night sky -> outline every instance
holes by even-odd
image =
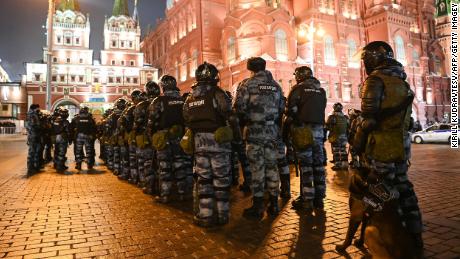
[[[48,4],[48,0],[0,0],[0,53],[1,65],[9,74],[12,80],[20,80],[19,74],[25,74],[23,62],[32,62],[43,59],[42,49],[46,42],[45,31],[42,27],[46,22]],[[90,46],[94,51],[94,59],[99,59],[99,52],[103,46],[103,33],[104,15],[111,16],[114,0],[79,0],[81,10],[84,14],[89,13],[91,25],[91,41]],[[166,0],[139,0],[138,7],[141,25],[143,34],[150,23],[153,28],[156,24],[156,19],[164,16],[165,4]],[[130,12],[132,15],[134,0],[128,0],[130,4]],[[57,0],[57,4],[61,1]]]

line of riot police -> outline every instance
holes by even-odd
[[[186,98],[181,96],[174,76],[164,75],[158,85],[154,82],[147,83],[144,91],[133,90],[130,100],[120,99],[105,113],[101,122],[92,128],[98,132],[83,131],[77,126],[70,127],[78,130],[76,147],[87,145],[86,153],[94,157],[93,136],[97,134],[101,142],[101,157],[109,168],[121,179],[137,185],[147,193],[156,195],[156,202],[169,203],[175,198],[179,202],[193,197],[194,223],[203,227],[228,224],[229,220],[231,186],[239,183],[239,170],[235,165],[238,161],[244,174],[240,190],[252,194],[252,206],[244,210],[243,216],[255,220],[263,219],[266,210],[270,216],[279,214],[279,197],[289,199],[291,195],[288,157],[293,157],[300,176],[300,195],[291,203],[295,209],[321,212],[324,208],[326,189],[324,141],[328,130],[333,153],[334,169],[339,170],[348,167],[347,140],[351,147],[353,173],[350,188],[352,197],[366,208],[362,215],[374,215],[367,228],[374,247],[388,246],[388,229],[380,223],[388,223],[382,213],[390,211],[398,219],[395,224],[405,230],[416,248],[424,246],[421,237],[422,228],[421,215],[413,187],[407,177],[410,154],[410,142],[408,136],[408,123],[413,95],[407,83],[402,65],[394,59],[391,47],[384,42],[373,42],[364,47],[362,57],[368,76],[360,92],[362,112],[353,110],[351,123],[342,112],[343,106],[338,103],[334,105],[334,111],[325,124],[326,93],[310,68],[304,66],[296,69],[294,75],[297,83],[285,99],[281,87],[266,68],[266,62],[261,57],[250,58],[246,65],[252,75],[238,85],[234,99],[218,86],[219,72],[215,66],[205,62],[198,67],[195,74],[196,81]],[[58,170],[64,169],[67,129],[65,113],[61,111],[52,124],[56,140],[55,164]],[[33,155],[41,150],[33,144],[35,140],[35,121],[39,121],[31,107],[29,122],[30,165],[32,169],[40,165]],[[349,245],[360,222],[352,217],[346,242],[336,250],[343,251]],[[401,249],[388,249],[387,253],[402,252],[401,243],[392,245]],[[76,159],[77,169],[81,169],[82,156]],[[94,159],[87,158],[89,168],[94,164]],[[347,134],[351,133],[352,139],[347,139]],[[350,210],[354,208],[350,199]],[[265,200],[268,195],[268,207]]]

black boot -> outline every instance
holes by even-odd
[[[280,194],[281,198],[285,199],[289,199],[291,198],[290,185],[290,175],[280,175],[281,187],[281,192]]]
[[[82,163],[81,162],[77,162],[75,168],[76,170],[80,171],[82,167]]]
[[[310,200],[304,201],[302,197],[303,196],[299,196],[296,200],[292,201],[292,207],[296,210],[304,210],[311,211],[313,208],[313,202]]]
[[[243,216],[249,218],[260,220],[263,218],[264,214],[264,204],[263,197],[253,197],[253,203],[252,207],[245,209],[243,213]]]
[[[270,195],[270,203],[268,209],[268,213],[273,216],[277,216],[279,214],[280,208],[279,210],[278,200],[278,196],[274,196]]]

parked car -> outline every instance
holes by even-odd
[[[429,142],[444,143],[450,143],[451,133],[451,126],[452,125],[443,123],[444,124],[436,124],[429,127],[421,131],[420,131],[413,133],[411,137],[412,141],[418,144]]]

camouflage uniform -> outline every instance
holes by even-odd
[[[147,187],[149,184],[151,178],[154,174],[153,169],[153,157],[154,155],[153,150],[150,144],[150,137],[147,133],[148,113],[149,106],[152,100],[148,99],[150,100],[145,100],[137,104],[134,111],[134,122],[133,129],[136,133],[136,137],[144,139],[144,143],[136,143],[137,145],[136,153],[138,169],[139,179],[139,183],[140,187]],[[147,177],[150,180],[147,183]]]
[[[40,158],[42,161],[42,166],[46,163],[52,161],[52,156],[51,154],[52,150],[51,129],[51,116],[48,114],[41,113],[41,124],[40,122],[42,130],[41,139],[41,146],[44,152],[40,152]]]
[[[173,182],[176,184],[180,201],[185,198],[186,193],[190,193],[191,189],[190,183],[192,178],[192,168],[191,157],[185,154],[179,145],[179,141],[182,136],[170,136],[164,150],[157,150],[156,154],[159,170],[159,184],[160,188],[159,197],[159,201],[163,202],[167,201],[170,195]],[[167,90],[163,92],[163,96],[158,97],[151,103],[151,118],[149,122],[154,132],[168,132],[172,126],[183,128],[184,124],[182,112],[184,102],[178,90]]]
[[[279,190],[279,174],[277,166],[278,142],[280,136],[280,132],[278,122],[282,117],[285,106],[282,89],[274,79],[269,71],[259,71],[252,77],[244,82],[237,92],[234,105],[234,109],[236,113],[246,124],[244,131],[245,133],[244,138],[246,142],[246,150],[252,175],[252,189],[254,204],[262,201],[266,188],[270,194],[272,206],[277,206]]]
[[[137,104],[135,104],[126,108],[120,118],[120,123],[123,129],[126,133],[127,149],[127,153],[129,160],[129,169],[128,180],[131,183],[137,184],[139,180],[138,170],[138,166],[136,152],[137,147],[136,146],[133,128],[134,122],[134,110]],[[124,168],[123,171],[127,168]]]
[[[94,165],[95,161],[94,144],[96,132],[96,124],[91,114],[89,113],[82,113],[83,108],[78,115],[73,119],[70,125],[71,131],[75,137],[75,141],[74,145],[75,149],[75,153],[76,169],[81,170],[81,166],[86,154],[88,169],[92,169]],[[84,153],[83,148],[85,151]]]
[[[363,130],[371,135],[366,139],[372,139],[376,141],[368,141],[364,154],[364,165],[373,177],[382,181],[399,192],[399,204],[401,217],[404,225],[410,233],[414,234],[421,247],[423,244],[421,238],[423,227],[418,201],[412,184],[408,178],[408,166],[410,158],[410,143],[409,127],[412,108],[411,104],[413,99],[414,94],[405,80],[407,76],[401,64],[393,59],[387,59],[385,63],[371,72],[363,85],[361,94],[362,98],[361,105],[363,121],[362,124]],[[379,143],[379,145],[383,145],[387,144],[395,146],[402,142],[404,150],[404,158],[391,158],[394,154],[384,154],[388,149],[380,150],[375,143],[379,139],[377,133],[384,134],[391,137],[395,131],[403,131],[403,136],[385,140],[393,143]],[[390,157],[385,161],[381,160],[377,157]]]
[[[61,115],[56,118],[53,123],[52,129],[56,140],[55,143],[54,162],[55,166],[58,171],[63,171],[67,169],[65,165],[67,159],[66,154],[68,146],[71,142],[70,137],[69,123],[66,116]]]
[[[107,163],[109,169],[114,171],[115,174],[118,174],[120,170],[120,147],[118,144],[118,136],[117,134],[118,130],[118,126],[117,122],[123,111],[115,107],[112,112],[107,119],[107,136],[108,140],[107,149]]]
[[[195,202],[198,206],[198,211],[194,219],[197,224],[208,225],[212,223],[214,212],[214,204],[216,204],[218,222],[221,224],[227,224],[229,217],[229,208],[231,177],[231,143],[217,143],[215,139],[215,131],[220,127],[225,126],[231,112],[231,101],[224,91],[217,87],[203,82],[199,82],[192,87],[192,91],[185,103],[183,113],[186,126],[194,131],[194,161],[195,165],[193,170],[197,177],[195,188],[198,194]]]
[[[293,205],[300,204],[310,209],[313,205],[318,208],[322,208],[326,189],[325,177],[323,145],[324,133],[324,113],[326,105],[326,95],[324,89],[321,88],[320,83],[315,77],[309,77],[295,85],[289,94],[287,104],[287,116],[293,120],[292,127],[305,127],[310,128],[313,138],[313,144],[302,150],[295,150],[300,165],[301,183],[301,194],[297,201],[294,202]]]
[[[348,139],[347,137],[348,119],[342,112],[335,112],[327,118],[326,127],[328,129],[329,133],[328,139],[331,144],[334,165],[333,169],[348,169],[348,155],[346,146]]]
[[[28,135],[27,138],[28,149],[27,166],[27,172],[29,176],[34,173],[40,169],[40,162],[39,153],[41,146],[40,138],[41,128],[40,123],[39,112],[38,108],[34,109],[30,109],[27,114],[26,123],[26,127]]]

